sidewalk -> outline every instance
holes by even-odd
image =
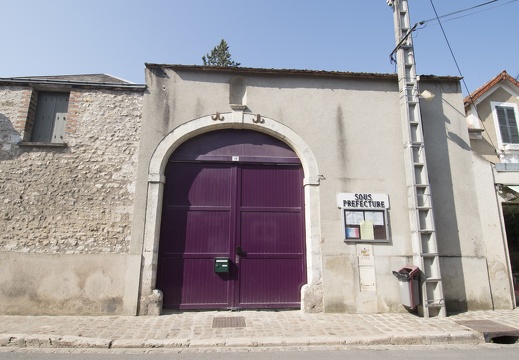
[[[472,312],[445,318],[423,318],[408,314],[311,314],[298,311],[226,311],[182,312],[154,317],[104,316],[0,316],[0,347],[37,348],[102,348],[107,349],[144,348],[273,347],[357,345],[409,345],[450,344],[481,344],[485,342],[483,334],[458,323],[471,320],[488,320],[511,327],[519,328],[519,310]]]

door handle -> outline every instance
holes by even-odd
[[[241,246],[237,246],[236,249],[236,254],[239,256],[244,256],[247,254],[242,250]]]

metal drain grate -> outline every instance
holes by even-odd
[[[473,329],[483,334],[486,342],[490,342],[490,340],[500,337],[519,337],[519,329],[511,327],[489,320],[465,320],[461,321],[454,321],[459,324]]]
[[[244,317],[214,317],[213,320],[212,324],[212,328],[220,328],[239,327],[244,327],[246,326]]]

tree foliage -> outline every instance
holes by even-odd
[[[220,66],[237,67],[241,64],[232,60],[231,55],[229,51],[229,47],[226,41],[222,39],[219,45],[214,47],[210,54],[206,54],[206,55],[202,57],[204,67],[205,66]]]

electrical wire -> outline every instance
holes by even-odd
[[[434,5],[433,0],[429,0],[436,16],[436,18],[441,29],[446,42],[461,79],[466,91],[467,91],[470,102],[473,106],[476,112],[477,118],[480,119],[480,115],[479,114],[476,106],[471,94],[465,81],[459,65],[449,41],[444,29],[442,23]],[[499,154],[497,149],[490,136],[489,139],[498,156]],[[480,121],[486,131],[488,132],[483,121]],[[494,0],[493,3],[498,0]]]
[[[395,60],[394,55],[399,48],[406,39],[410,36],[416,36],[415,30],[419,29],[423,29],[427,26],[429,22],[436,21],[440,24],[440,19],[468,11],[488,5],[496,2],[501,0],[492,0],[471,7],[459,10],[440,16],[439,17],[435,9],[436,17],[427,20],[423,20],[418,22],[407,32],[393,51],[390,55],[390,63],[396,63],[396,58]],[[476,12],[450,19],[444,21],[444,23],[450,21],[469,16],[473,15],[480,12],[486,11],[499,6],[503,6],[513,2],[519,1],[519,0],[511,0],[503,4],[486,9]],[[432,24],[433,26],[438,24]]]
[[[459,19],[477,14],[483,12],[491,10],[495,8],[507,5],[514,2],[519,1],[519,0],[510,0],[508,2],[477,11],[464,15],[448,19],[443,21],[444,24],[451,21]],[[489,2],[471,7],[466,9],[460,10],[447,14],[440,16],[439,19],[443,18],[460,13],[468,11],[499,1],[500,0],[494,0]],[[426,20],[420,21],[419,24],[424,24],[425,26],[417,29],[424,28],[430,22],[439,20],[436,18]],[[434,26],[439,24],[430,24]]]
[[[460,10],[447,14],[440,16],[439,16],[436,14],[436,17],[431,19],[420,21],[421,24],[433,21],[439,21],[439,19],[447,17],[453,15],[471,10],[477,8],[499,1],[500,0],[493,0],[485,3],[480,4],[472,7]],[[515,1],[517,0],[512,0]],[[435,12],[436,13],[436,9]]]
[[[463,79],[463,76],[460,68],[449,41],[444,30],[442,23],[437,13],[436,9],[432,0],[430,0],[431,5],[433,8],[433,10],[437,17],[436,18],[439,24],[448,47],[455,64],[459,74]],[[468,92],[468,88],[465,82],[462,78],[462,80],[465,86],[466,91]],[[496,0],[495,0],[493,1],[498,1]]]

